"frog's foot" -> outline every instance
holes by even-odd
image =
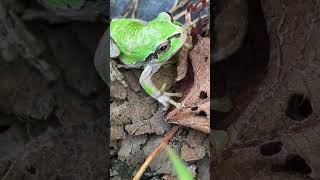
[[[165,111],[169,109],[170,105],[170,104],[175,106],[177,108],[181,108],[181,103],[179,103],[171,99],[171,97],[182,97],[182,93],[180,92],[176,93],[164,92],[165,86],[166,88],[166,83],[164,83],[160,91],[161,95],[156,98],[160,103],[164,105],[164,108],[163,108]]]
[[[128,85],[126,81],[124,80],[124,76],[117,68],[117,63],[115,61],[111,60],[110,63],[110,77],[111,81],[113,81],[117,80],[126,87],[128,87]]]
[[[170,108],[170,104],[174,105],[176,108],[180,108],[182,106],[181,103],[179,103],[171,99],[169,96],[165,95],[162,95],[156,98],[158,102],[159,101],[164,107],[163,108],[164,111],[166,111]]]

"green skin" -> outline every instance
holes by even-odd
[[[169,59],[184,45],[187,37],[187,28],[183,26],[179,23],[172,20],[172,18],[168,13],[162,12],[154,19],[148,22],[140,21],[142,20],[123,18],[113,19],[110,24],[110,34],[111,40],[110,44],[112,48],[110,53],[111,57],[120,59],[126,68],[138,68],[143,67],[144,69],[139,80],[140,84],[149,95],[163,104],[165,109],[169,108],[171,103],[176,106],[181,106],[169,97],[171,96],[181,96],[181,93],[172,93],[162,92],[158,89],[156,87],[151,80],[151,77],[159,70],[162,65],[166,64]]]

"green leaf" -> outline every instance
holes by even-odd
[[[171,147],[167,146],[166,145],[166,150],[168,154],[170,160],[173,164],[177,174],[179,180],[193,180],[192,174],[191,174],[186,165],[179,157]]]

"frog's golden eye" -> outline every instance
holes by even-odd
[[[170,48],[170,43],[171,42],[167,41],[163,43],[158,46],[156,52],[159,53],[163,53],[169,50]]]

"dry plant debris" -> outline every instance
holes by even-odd
[[[194,76],[194,80],[192,88],[188,92],[185,96],[182,101],[182,108],[171,111],[166,117],[166,121],[172,123],[181,125],[189,127],[208,133],[210,132],[210,75],[210,38],[201,38],[198,42],[194,48],[190,53]]]

